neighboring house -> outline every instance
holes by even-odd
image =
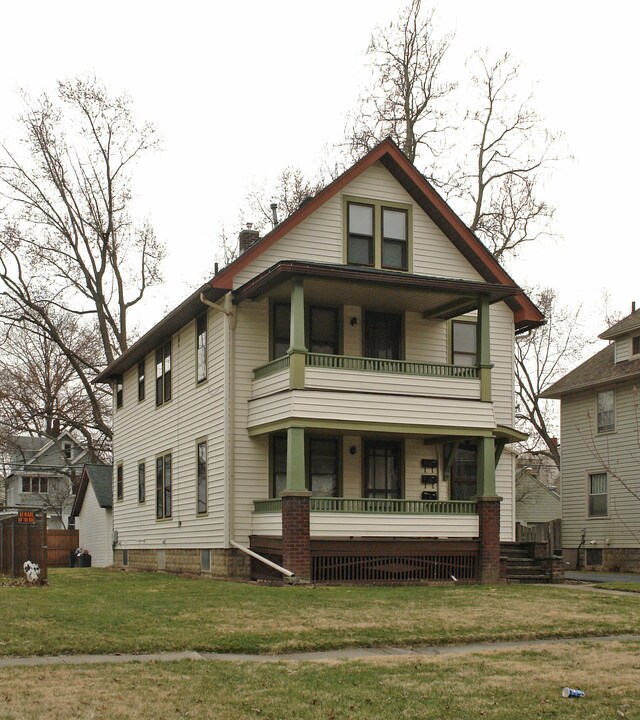
[[[113,563],[112,541],[113,537],[112,501],[113,497],[112,486],[113,471],[112,466],[103,465],[87,464],[83,468],[72,511],[72,515],[76,518],[75,526],[79,533],[79,544],[82,549],[88,551],[91,556],[91,562],[94,567],[106,567]]]
[[[8,447],[10,456],[6,481],[6,506],[20,508],[44,507],[47,511],[47,524],[49,529],[67,529],[74,499],[74,487],[84,462],[88,459],[88,452],[67,432],[63,432],[54,439],[40,437],[18,436],[11,438]]]
[[[547,523],[561,518],[561,502],[559,493],[542,482],[534,474],[524,471],[516,476],[516,520],[521,523],[529,525],[534,524]]]
[[[563,555],[574,566],[578,559],[578,547],[582,549],[579,560],[581,565],[612,570],[640,571],[640,423],[638,388],[640,384],[640,311],[633,306],[632,313],[600,335],[609,345],[551,386],[542,397],[561,399],[561,476]]]
[[[304,578],[331,580],[430,578],[498,579],[501,540],[515,539],[514,459],[503,447],[525,437],[514,429],[513,337],[544,322],[540,312],[391,140],[386,140],[263,237],[249,228],[240,233],[240,256],[163,319],[96,378],[114,385],[114,563],[124,566],[210,572],[219,576],[246,577],[263,569],[237,546],[248,547]]]

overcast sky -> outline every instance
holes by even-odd
[[[137,203],[149,216],[169,251],[163,290],[150,298],[140,322],[143,331],[203,280],[203,270],[213,264],[216,240],[222,221],[235,233],[239,230],[237,210],[250,183],[274,176],[284,165],[293,164],[312,174],[322,157],[325,146],[338,140],[362,85],[366,50],[372,27],[387,24],[404,4],[395,0],[255,1],[235,3],[116,1],[106,3],[32,0],[28,3],[2,2],[3,38],[0,48],[0,139],[11,139],[13,118],[19,110],[18,86],[36,94],[59,79],[92,70],[116,91],[128,90],[140,115],[156,124],[163,139],[163,151],[143,166],[136,176]],[[478,46],[509,52],[523,62],[523,92],[535,81],[536,106],[549,128],[564,132],[573,160],[557,171],[545,190],[548,201],[557,207],[556,229],[563,239],[529,249],[511,270],[517,282],[555,286],[566,303],[583,302],[595,318],[602,289],[608,289],[615,303],[626,315],[638,293],[637,170],[640,165],[637,107],[638,46],[636,37],[640,12],[636,3],[611,0],[607,4],[572,0],[517,3],[512,0],[451,0],[437,4],[440,28],[457,32],[451,62],[460,64]]]

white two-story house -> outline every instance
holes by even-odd
[[[543,323],[541,313],[391,140],[386,140],[262,238],[249,228],[241,233],[241,255],[162,320],[97,378],[114,384],[114,525],[116,565],[156,569],[202,571],[233,578],[268,573],[265,559],[313,581],[427,579],[497,580],[499,571],[499,541],[514,539],[514,457],[503,448],[523,436],[514,429],[513,335]]]

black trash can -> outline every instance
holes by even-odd
[[[77,560],[76,567],[91,567],[91,555],[87,553],[84,553],[79,556]]]

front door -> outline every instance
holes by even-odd
[[[364,356],[370,358],[394,360],[402,360],[401,353],[402,315],[398,314],[371,312],[365,312],[364,339]]]
[[[394,441],[381,441],[373,440],[365,442],[364,449],[364,496],[368,498],[385,498],[400,499],[402,494],[402,468],[401,463],[402,455],[400,442]]]

